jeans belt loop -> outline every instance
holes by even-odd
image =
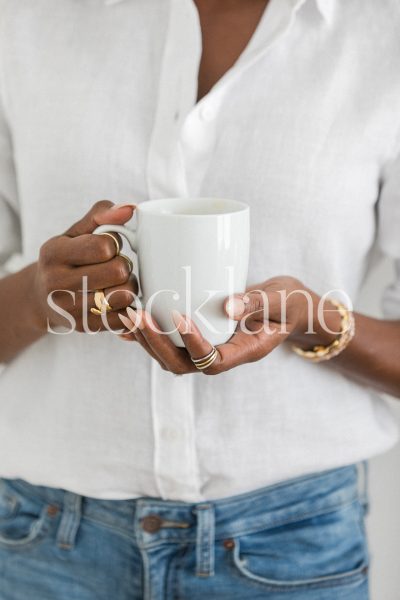
[[[201,577],[208,577],[214,575],[215,534],[215,520],[214,507],[212,504],[207,503],[196,505],[197,523],[196,556],[196,576]]]
[[[80,524],[82,509],[82,496],[79,495],[72,492],[66,491],[64,495],[64,501],[61,519],[57,533],[57,545],[64,550],[69,550],[74,547],[76,535]]]

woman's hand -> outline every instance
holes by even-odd
[[[227,316],[239,322],[236,331],[227,343],[217,346],[217,357],[213,364],[202,372],[208,375],[215,375],[229,370],[242,364],[260,360],[290,337],[293,341],[302,340],[310,324],[314,327],[314,333],[308,334],[307,342],[309,346],[319,343],[330,343],[335,335],[325,331],[317,321],[319,297],[296,279],[291,277],[276,277],[259,285],[251,287],[244,293],[225,300],[224,309]],[[191,360],[205,357],[213,347],[202,335],[194,323],[187,317],[175,312],[174,321],[185,345],[185,349],[175,347],[167,335],[161,332],[157,324],[148,313],[128,308],[129,319],[122,315],[121,320],[130,332],[126,334],[126,339],[137,340],[151,356],[159,362],[161,367],[176,374],[181,374],[199,372]],[[338,332],[340,328],[340,318],[334,306],[323,306],[331,312],[330,319],[326,318],[326,324],[334,331]]]
[[[137,292],[137,282],[135,277],[131,276],[127,261],[122,257],[117,255],[116,245],[109,235],[91,235],[98,225],[108,223],[123,224],[131,218],[134,210],[134,205],[114,205],[109,201],[101,201],[96,203],[86,215],[63,234],[50,239],[41,247],[39,259],[35,267],[32,287],[30,291],[30,304],[35,307],[34,316],[36,327],[45,332],[49,326],[70,326],[72,322],[62,315],[63,310],[74,318],[76,331],[103,331],[108,327],[113,330],[122,330],[117,311],[123,310],[132,303],[134,296]],[[109,302],[114,310],[106,314],[106,324],[99,315],[91,314],[90,308],[95,307],[94,293],[97,289],[104,290],[106,297],[110,294]],[[87,292],[84,291],[84,277],[87,277]],[[49,304],[49,298],[57,307],[55,311]]]

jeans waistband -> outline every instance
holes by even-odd
[[[125,500],[104,500],[86,497],[61,489],[32,485],[21,479],[6,480],[10,485],[26,495],[66,509],[71,516],[66,527],[76,528],[79,518],[86,518],[117,530],[122,534],[134,538],[139,546],[151,547],[164,542],[198,542],[199,530],[212,532],[212,539],[224,539],[286,524],[313,515],[329,512],[340,506],[359,500],[363,501],[364,490],[358,490],[358,465],[353,465],[304,476],[246,493],[221,499],[197,503],[191,503],[147,497]]]

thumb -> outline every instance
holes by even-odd
[[[75,237],[86,234],[92,233],[99,225],[108,223],[117,224],[123,224],[130,220],[133,214],[135,208],[135,204],[114,204],[110,201],[106,200],[102,200],[95,203],[86,215],[82,219],[78,221],[67,230],[64,235],[71,237]]]
[[[256,320],[263,320],[264,316],[264,308],[268,306],[268,298],[265,290],[259,289],[261,290],[252,290],[243,294],[236,294],[226,299],[224,305],[224,309],[228,317],[235,320],[240,320],[244,317],[253,314]]]

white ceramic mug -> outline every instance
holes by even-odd
[[[171,311],[176,310],[191,317],[199,328],[205,338],[215,345],[226,342],[234,332],[237,323],[227,318],[223,308],[223,302],[228,295],[245,292],[248,268],[249,246],[249,206],[241,202],[216,198],[174,198],[141,202],[136,208],[137,226],[135,231],[127,227],[112,224],[99,226],[93,233],[117,232],[126,238],[133,251],[137,253],[141,294],[141,306],[153,316],[163,331],[167,332],[176,346],[184,346],[172,320]]]

